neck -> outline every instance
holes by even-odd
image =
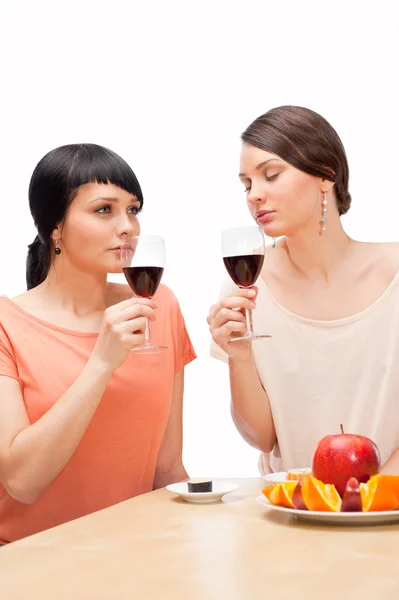
[[[69,263],[66,257],[58,257],[53,262],[45,281],[36,288],[41,297],[47,299],[51,304],[52,308],[62,309],[72,311],[78,316],[84,316],[98,310],[104,310],[107,306],[107,300],[106,296],[107,286],[106,274],[102,273],[93,274],[82,271],[78,269]]]
[[[303,229],[285,238],[286,249],[290,260],[294,267],[304,276],[311,277],[328,279],[334,270],[337,264],[341,262],[354,241],[344,232],[338,213],[334,218],[330,218],[327,224],[326,231],[321,232],[313,225],[307,229]]]

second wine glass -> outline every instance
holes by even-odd
[[[121,262],[124,275],[130,287],[136,295],[142,298],[152,298],[156,291],[159,285],[164,271],[166,255],[165,248],[165,243],[162,237],[151,235],[142,235],[126,238],[121,248]],[[139,353],[153,353],[167,350],[167,346],[153,345],[151,341],[149,322],[146,317],[145,341],[143,346],[134,347],[131,351]]]
[[[233,281],[238,287],[247,289],[252,287],[255,283],[261,271],[264,261],[265,245],[263,232],[257,227],[253,226],[240,227],[230,228],[222,231],[222,241],[221,239],[223,261],[227,271]],[[245,341],[253,341],[262,338],[272,337],[267,334],[259,334],[254,332],[252,320],[252,310],[245,309],[247,331],[244,335],[232,338],[230,342]]]

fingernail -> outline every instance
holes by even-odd
[[[253,290],[249,290],[248,293],[250,297],[253,297],[255,295],[255,291]]]
[[[253,309],[256,307],[256,304],[252,302],[250,304],[250,308]]]

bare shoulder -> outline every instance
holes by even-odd
[[[389,282],[394,278],[399,271],[399,242],[357,242],[357,247],[361,257],[361,263],[366,264],[372,270],[377,269],[381,276]]]
[[[36,288],[33,288],[22,293],[17,296],[10,298],[13,303],[24,309],[28,309],[36,304],[37,293],[36,292]]]
[[[376,243],[370,244],[375,247],[377,259],[381,266],[386,268],[393,278],[399,270],[399,242],[386,242],[382,243]]]

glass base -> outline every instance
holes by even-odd
[[[248,334],[246,334],[242,336],[230,339],[229,343],[230,342],[249,341],[255,341],[261,339],[267,338],[271,338],[273,336],[266,334],[246,333]]]
[[[165,346],[156,346],[151,344],[147,344],[143,346],[138,346],[134,348],[133,348],[129,351],[132,352],[143,354],[152,354],[161,352],[165,351],[169,348]]]

